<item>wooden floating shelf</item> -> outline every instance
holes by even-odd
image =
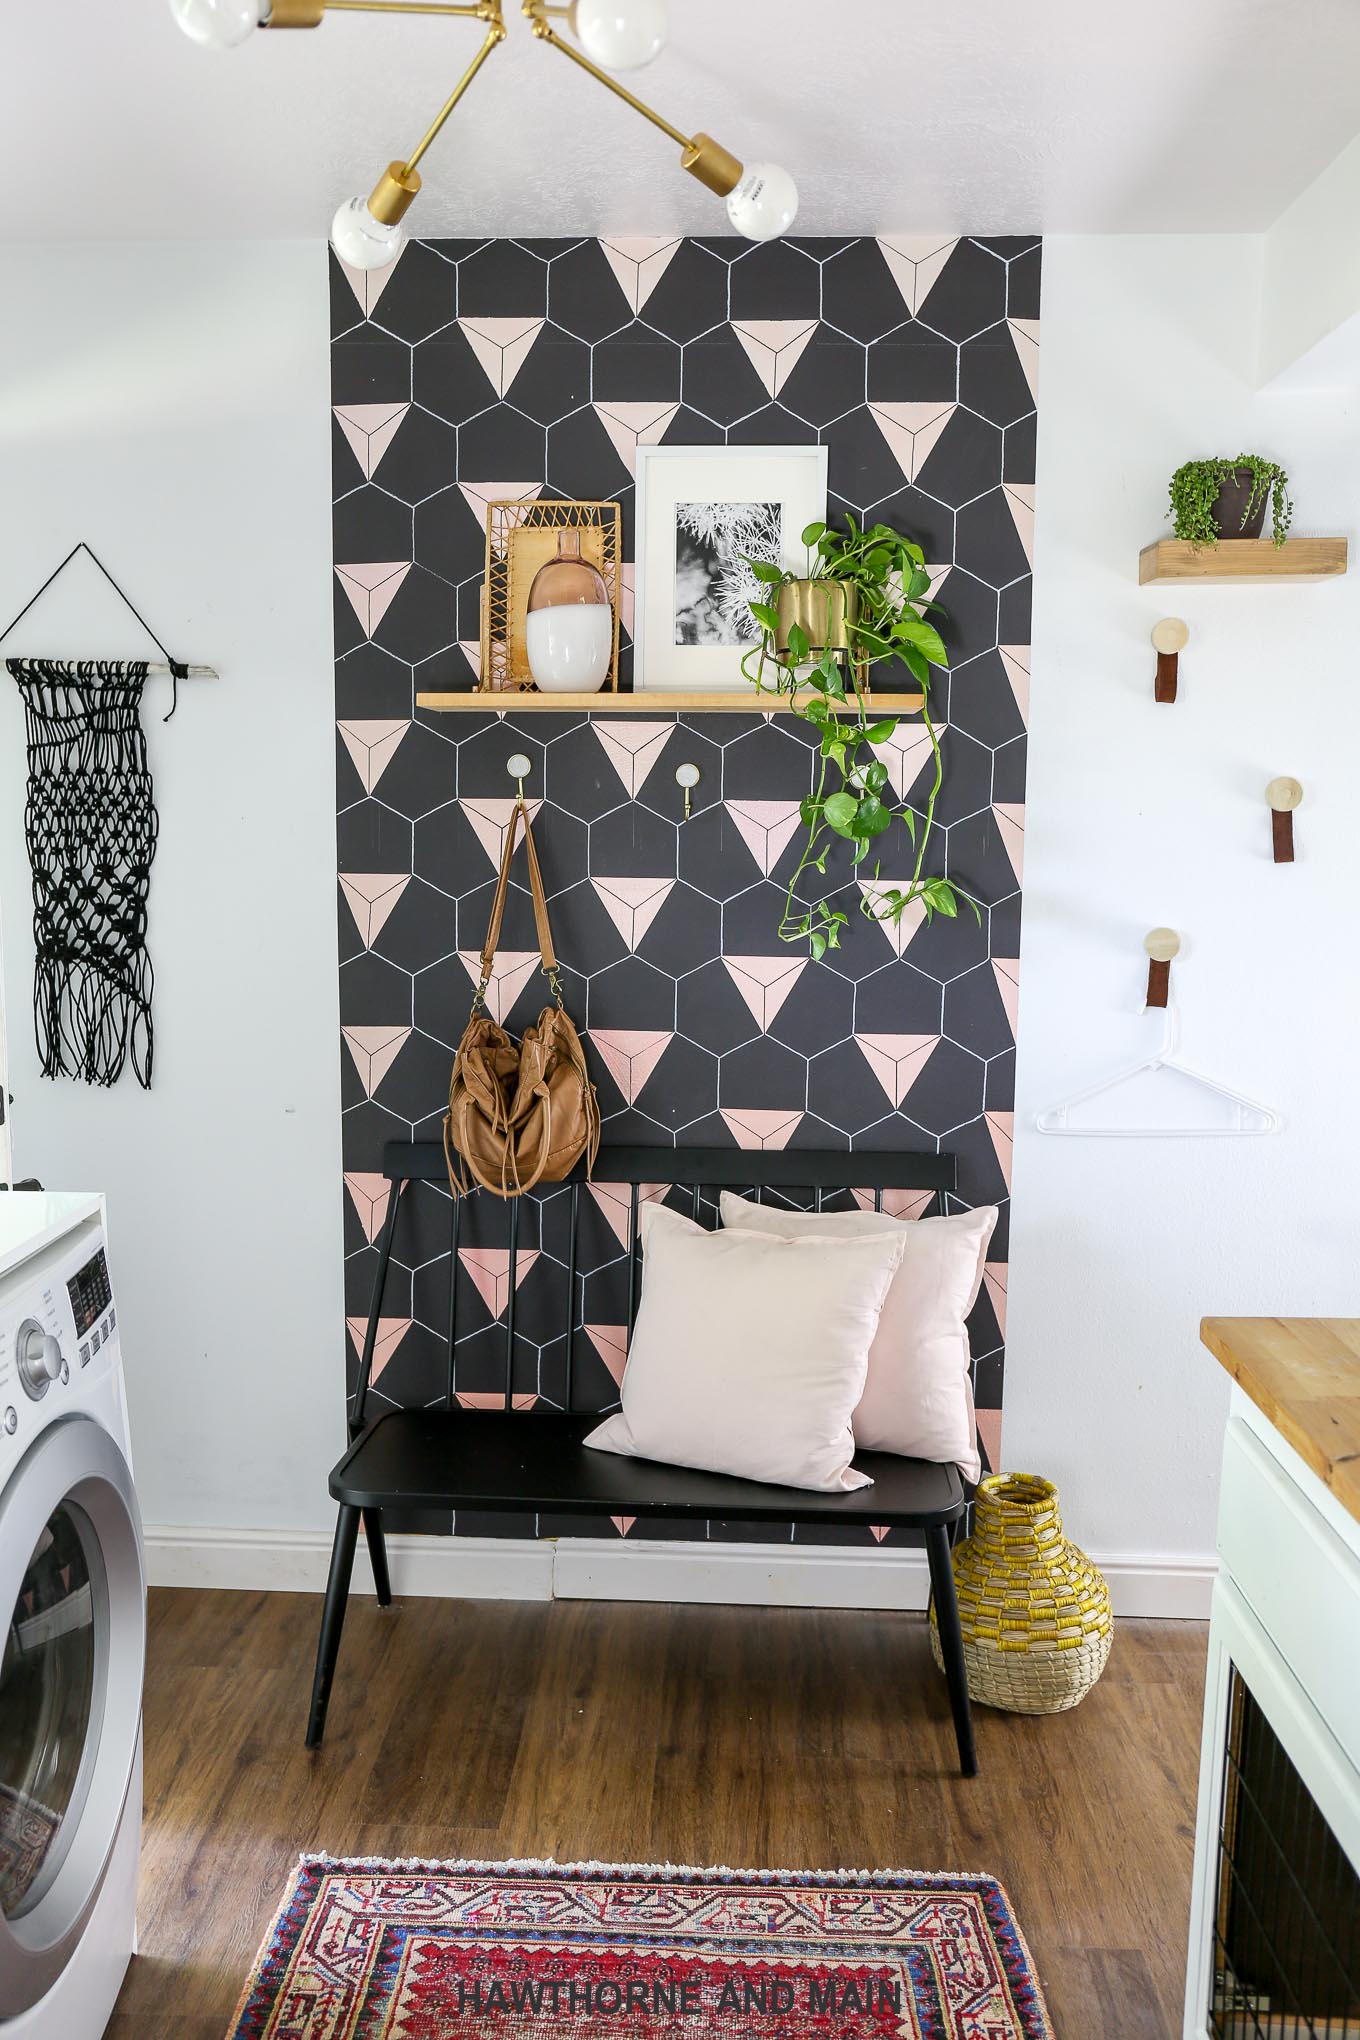
[[[1177,580],[1209,582],[1262,582],[1286,579],[1323,579],[1345,574],[1348,563],[1348,541],[1346,537],[1289,538],[1278,549],[1270,538],[1221,540],[1215,547],[1197,547],[1186,541],[1164,538],[1143,548],[1139,556],[1139,583],[1144,584]]]
[[[658,690],[544,694],[536,691],[487,693],[472,690],[459,692],[417,692],[416,708],[442,712],[506,714],[595,712],[607,714],[790,713],[796,704],[787,697],[741,691],[701,692]],[[874,694],[866,698],[866,706],[874,713],[891,715],[914,713],[923,707],[923,695],[916,693]],[[836,709],[836,713],[855,713],[855,703],[852,699]],[[812,696],[808,692],[797,696],[797,705],[807,702]]]

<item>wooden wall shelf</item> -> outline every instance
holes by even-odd
[[[545,694],[534,691],[487,693],[472,690],[461,692],[417,692],[416,707],[441,712],[513,714],[536,713],[668,714],[793,712],[789,697],[736,690],[709,692],[647,690],[643,691]],[[918,693],[880,693],[869,696],[866,705],[876,713],[890,715],[914,713],[923,707],[923,696]],[[836,712],[854,713],[853,700]],[[810,698],[805,694],[798,697],[800,703]]]
[[[1221,540],[1217,546],[1198,548],[1185,541],[1164,538],[1143,548],[1139,556],[1139,584],[1170,581],[1233,582],[1261,582],[1285,579],[1323,579],[1345,574],[1348,563],[1348,540],[1344,537],[1289,538],[1278,549],[1269,538]]]

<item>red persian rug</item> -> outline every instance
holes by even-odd
[[[245,1993],[229,2040],[569,2040],[792,2040],[1052,2040],[1051,2028],[1026,1947],[1001,1885],[988,1877],[950,1874],[753,1872],[632,1866],[391,1862],[308,1857],[297,1870]]]

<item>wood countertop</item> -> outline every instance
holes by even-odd
[[[1201,1321],[1201,1338],[1223,1367],[1356,1520],[1360,1523],[1360,1319],[1206,1318]]]

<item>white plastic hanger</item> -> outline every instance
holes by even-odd
[[[1035,1124],[1041,1133],[1071,1137],[1136,1138],[1185,1138],[1236,1137],[1274,1133],[1282,1127],[1281,1115],[1185,1065],[1174,1054],[1176,1034],[1175,1008],[1168,1003],[1162,1043],[1156,1054],[1138,1065],[1088,1088],[1037,1114]],[[1162,1072],[1187,1082],[1209,1096],[1225,1101],[1235,1110],[1232,1124],[1163,1123],[1129,1124],[1071,1123],[1071,1116],[1078,1108],[1098,1098],[1124,1090],[1142,1078],[1152,1077],[1154,1084],[1143,1084],[1144,1092],[1155,1089],[1155,1078]]]

